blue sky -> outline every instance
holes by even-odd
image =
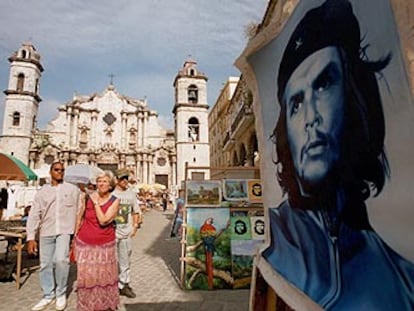
[[[149,107],[160,114],[160,124],[172,129],[173,88],[172,84],[175,76],[189,55],[198,62],[198,67],[209,77],[208,86],[208,102],[210,106],[214,105],[223,84],[229,76],[240,76],[239,72],[233,63],[241,53],[247,43],[245,32],[246,25],[260,22],[267,6],[267,0],[234,0],[230,1],[210,0],[131,0],[110,1],[106,0],[95,1],[73,0],[64,1],[46,0],[8,0],[0,2],[0,91],[6,90],[8,84],[9,68],[8,57],[21,46],[22,42],[31,42],[41,55],[41,62],[45,70],[41,78],[40,93],[43,101],[39,104],[38,127],[45,130],[47,123],[57,116],[57,107],[71,100],[75,92],[82,95],[89,95],[102,92],[109,83],[109,74],[114,73],[114,85],[119,93],[135,98],[147,98]],[[2,131],[4,108],[4,96],[1,92],[0,101],[0,131]]]

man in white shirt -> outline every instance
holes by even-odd
[[[70,238],[74,231],[76,216],[79,206],[79,189],[74,185],[63,182],[64,172],[64,164],[59,161],[52,163],[50,170],[51,183],[43,186],[36,195],[28,217],[26,228],[27,234],[27,246],[29,254],[38,254],[38,244],[35,237],[37,232],[39,233],[40,284],[43,292],[43,298],[30,310],[37,311],[42,310],[52,303],[56,300],[56,310],[64,310],[66,307],[66,297],[67,283],[70,265],[68,257],[69,251]]]

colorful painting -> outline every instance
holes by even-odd
[[[251,283],[252,271],[254,255],[255,255],[258,248],[262,246],[263,241],[253,240],[231,240],[232,262],[232,273],[234,281],[233,289],[249,288]]]
[[[205,180],[203,181],[186,181],[186,204],[190,206],[204,206],[208,207],[215,206],[220,206],[221,202],[221,181],[209,180]]]
[[[231,257],[230,230],[228,230],[230,223],[230,213],[228,208],[197,208],[187,207],[187,239],[185,261],[185,289],[228,289],[233,287],[233,280],[231,270]]]
[[[276,293],[283,299],[299,289],[323,309],[348,310],[368,309],[382,310],[389,309],[414,310],[413,290],[414,286],[414,251],[412,239],[414,235],[414,216],[412,183],[414,151],[412,136],[414,125],[413,98],[406,71],[409,66],[402,54],[398,33],[394,21],[393,8],[389,0],[308,0],[298,2],[287,21],[279,21],[284,28],[268,27],[255,37],[263,42],[248,46],[237,64],[249,81],[250,89],[254,90],[256,127],[261,154],[261,175],[269,227],[269,247],[262,252],[263,260],[286,280],[283,293]],[[303,305],[296,305],[295,309],[310,309]],[[274,11],[274,22],[280,14]]]
[[[250,203],[261,203],[262,201],[262,188],[261,181],[258,179],[250,179],[252,180],[247,180],[248,198]]]
[[[251,239],[250,217],[246,216],[232,216],[231,219],[231,239],[234,240],[247,240]]]
[[[246,180],[240,179],[225,179],[224,181],[223,179],[224,187],[224,191],[223,195],[225,200],[230,201],[248,201],[247,184]]]
[[[265,221],[264,216],[253,216],[250,218],[251,228],[251,235],[253,240],[264,240],[265,238]]]

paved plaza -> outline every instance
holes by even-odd
[[[249,290],[186,291],[181,289],[179,285],[180,269],[180,260],[181,247],[178,240],[169,238],[173,211],[162,212],[157,210],[151,210],[144,215],[144,222],[133,241],[132,276],[131,286],[137,294],[137,297],[132,299],[121,296],[121,305],[119,310],[166,311],[180,310],[189,311],[197,310],[204,311],[241,311],[248,310]],[[0,282],[1,310],[16,311],[29,310],[42,296],[39,284],[38,270],[23,278],[24,283],[18,291],[14,282]],[[70,274],[67,311],[76,311],[76,294],[73,290],[76,274],[76,267],[72,266]],[[46,310],[55,310],[55,306],[51,305]]]

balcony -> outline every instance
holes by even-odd
[[[251,103],[245,103],[241,108],[234,119],[231,125],[231,138],[235,138],[241,136],[244,132],[247,129],[251,126],[254,121],[254,116],[252,107]]]
[[[235,142],[234,139],[231,139],[230,131],[228,131],[223,141],[223,151],[229,151],[233,146]]]

